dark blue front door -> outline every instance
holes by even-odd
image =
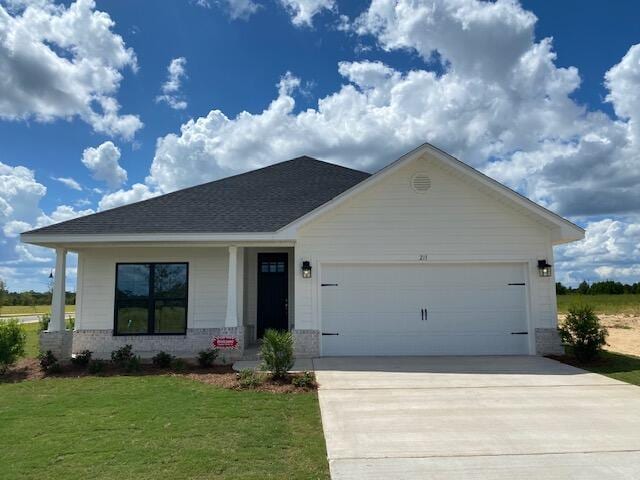
[[[266,329],[288,330],[288,258],[287,253],[258,253],[258,262],[257,329],[257,337],[261,339]]]

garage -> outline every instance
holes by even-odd
[[[526,264],[521,263],[484,263],[480,264],[323,264],[321,275],[321,348],[323,356],[370,355],[526,355],[530,353],[527,308]]]

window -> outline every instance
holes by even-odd
[[[285,269],[285,261],[262,261],[261,264],[261,273],[284,273]]]
[[[115,335],[176,334],[184,334],[186,330],[188,278],[188,265],[184,263],[146,263],[142,264],[116,264],[115,329]]]

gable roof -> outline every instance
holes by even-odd
[[[529,215],[551,228],[552,244],[560,244],[583,239],[585,235],[585,230],[561,216],[539,205],[523,195],[479,171],[442,150],[428,143],[424,143],[399,158],[375,173],[365,180],[344,191],[328,202],[307,213],[282,229],[297,229],[336,207],[346,200],[375,184],[408,163],[421,158],[432,160],[451,169],[512,206]]]
[[[184,189],[149,199],[25,232],[24,236],[53,234],[57,235],[171,233],[221,233],[274,232],[329,201],[344,191],[368,178],[371,174],[325,162],[306,156],[301,156],[284,162],[230,177]]]

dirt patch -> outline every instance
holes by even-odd
[[[134,376],[167,375],[187,378],[199,382],[223,388],[238,390],[248,390],[240,387],[237,374],[230,365],[216,365],[209,368],[201,368],[189,365],[184,371],[176,372],[169,369],[162,369],[149,364],[143,364],[138,372],[127,373],[106,363],[104,371],[99,374],[92,375],[84,368],[65,364],[60,372],[49,374],[43,372],[37,359],[29,358],[20,360],[4,375],[0,377],[0,383],[13,383],[28,380],[39,380],[45,378],[79,378],[91,376],[107,377],[118,376]],[[260,384],[250,390],[262,391],[274,393],[296,393],[312,391],[318,387],[315,383],[306,387],[297,387],[290,382],[303,374],[291,374],[286,379],[278,380],[271,379],[268,375],[259,372]]]
[[[610,351],[638,356],[640,356],[640,316],[625,314],[597,314],[601,320],[603,325],[608,329],[607,345],[605,349]],[[559,325],[564,319],[564,315],[558,315]]]

